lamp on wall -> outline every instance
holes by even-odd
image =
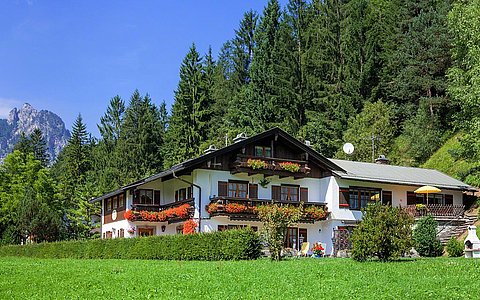
[[[164,232],[165,232],[166,228],[166,226],[164,225],[161,226],[161,231]]]

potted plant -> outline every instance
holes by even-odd
[[[323,257],[325,253],[324,250],[325,250],[321,243],[315,243],[312,248],[313,256],[314,257]]]
[[[247,166],[255,170],[256,169],[265,169],[267,168],[267,164],[265,161],[258,159],[248,159],[247,162]]]
[[[300,171],[300,165],[298,163],[288,162],[283,162],[279,164],[281,168],[282,169],[290,172],[295,173]]]

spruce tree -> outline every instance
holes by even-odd
[[[250,126],[254,131],[259,132],[265,130],[273,123],[275,123],[277,113],[274,93],[276,82],[275,66],[277,57],[276,53],[278,45],[280,22],[280,6],[277,0],[270,0],[265,8],[255,31],[255,42],[254,55],[251,67],[251,82],[247,94],[248,104],[247,108],[251,122]]]
[[[30,136],[30,142],[32,147],[32,151],[35,159],[39,160],[45,168],[47,166],[50,160],[47,143],[45,139],[41,130],[37,128],[36,127]]]
[[[159,154],[163,143],[163,125],[160,121],[160,116],[158,108],[152,102],[148,94],[142,98],[137,89],[130,99],[129,104],[125,112],[125,118],[121,130],[118,145],[118,154],[121,159],[121,176],[125,184],[126,183],[133,180],[137,180],[143,177],[151,175],[161,170],[162,166],[162,158]]]
[[[183,61],[180,70],[180,80],[175,95],[175,101],[173,105],[170,121],[166,136],[165,152],[165,161],[164,166],[167,168],[186,159],[192,158],[199,154],[199,148],[201,143],[205,140],[206,124],[206,117],[209,109],[208,105],[204,105],[208,102],[202,80],[204,76],[202,72],[203,68],[201,58],[194,44],[193,44]]]

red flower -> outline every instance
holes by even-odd
[[[128,221],[132,221],[133,220],[135,216],[133,212],[130,210],[126,210],[124,213],[124,218],[128,220]]]
[[[225,206],[225,211],[228,213],[242,213],[247,211],[248,210],[247,206],[241,204],[235,203],[230,203]]]
[[[192,234],[196,232],[197,223],[194,220],[190,219],[186,221],[185,221],[183,225],[183,234]]]

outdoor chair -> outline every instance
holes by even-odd
[[[310,243],[308,242],[303,242],[301,246],[301,248],[299,252],[299,256],[305,256],[303,257],[307,256],[308,252],[310,248]]]

